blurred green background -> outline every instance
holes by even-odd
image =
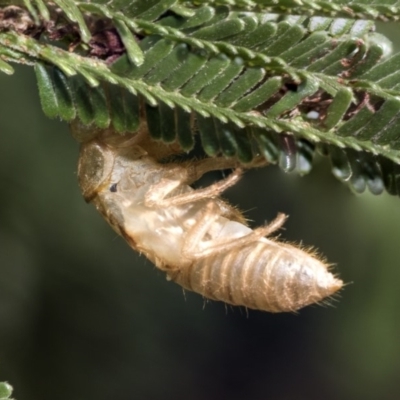
[[[80,194],[76,177],[78,146],[70,136],[66,124],[46,119],[40,108],[34,75],[31,68],[19,67],[13,77],[0,75],[0,363],[0,379],[14,384],[16,400],[80,400],[177,399],[208,400],[212,399],[325,400],[335,399],[394,400],[399,398],[400,386],[400,199],[388,196],[354,195],[331,175],[328,160],[317,160],[317,167],[306,177],[285,174],[275,167],[248,172],[237,186],[229,190],[226,197],[243,209],[256,227],[281,211],[291,215],[282,236],[289,240],[315,246],[335,265],[336,270],[348,284],[332,307],[311,306],[296,314],[275,315],[225,306],[219,303],[205,303],[199,294],[183,293],[180,287],[167,281],[152,264],[132,251],[107,225],[93,207],[86,204]]]

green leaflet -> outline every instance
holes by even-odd
[[[59,69],[44,66],[43,64],[37,63],[35,67],[35,70],[38,82],[40,96],[43,109],[46,115],[51,118],[59,117],[67,121],[70,121],[75,118],[75,111],[73,104],[72,95],[70,85],[65,75]]]
[[[13,391],[13,387],[9,384],[6,382],[0,382],[0,400],[5,400],[9,399]]]
[[[342,88],[338,90],[327,110],[327,115],[324,121],[324,125],[328,130],[335,127],[339,123],[340,123],[346,114],[347,110],[349,109],[351,105],[354,101],[354,97],[352,91],[346,88]]]
[[[79,27],[82,39],[86,44],[90,39],[91,35],[83,16],[81,12],[78,8],[74,1],[68,0],[54,0],[55,3],[64,11],[66,15],[72,22],[76,22]]]
[[[134,64],[139,65],[143,64],[144,60],[144,55],[140,48],[136,42],[136,39],[132,33],[128,28],[124,22],[119,19],[115,19],[114,22],[119,34],[120,34],[122,42],[123,42],[127,52],[129,58]]]
[[[0,71],[5,73],[9,75],[13,74],[14,72],[14,70],[12,66],[4,61],[0,59]]]

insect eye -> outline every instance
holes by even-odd
[[[114,193],[117,192],[117,183],[115,183],[111,185],[109,189],[111,193],[112,192]]]

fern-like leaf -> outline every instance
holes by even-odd
[[[384,158],[394,165],[400,163],[400,133],[398,55],[389,58],[390,48],[387,39],[373,32],[373,23],[369,21],[320,17],[281,16],[252,12],[241,13],[233,10],[240,8],[261,10],[268,2],[235,2],[235,7],[215,6],[216,1],[198,7],[188,2],[161,0],[114,1],[104,4],[97,2],[74,2],[74,6],[65,6],[68,0],[61,0],[66,19],[77,22],[77,31],[92,48],[90,53],[83,47],[78,52],[69,52],[28,36],[21,36],[16,28],[0,34],[0,53],[5,61],[37,63],[36,69],[44,111],[51,117],[58,116],[68,121],[78,118],[85,124],[104,128],[110,124],[120,133],[137,131],[142,116],[146,117],[150,134],[156,139],[168,142],[178,141],[184,151],[190,150],[194,142],[193,135],[198,131],[205,151],[210,157],[219,153],[235,157],[248,164],[260,151],[270,162],[277,162],[286,170],[309,171],[313,151],[317,148],[331,156],[335,174],[345,180],[350,180],[344,171],[350,170],[354,181],[362,176],[373,192],[379,192],[378,184],[367,183],[380,176],[381,187],[384,180]],[[79,15],[84,12],[92,13],[87,26],[96,26],[101,20],[114,39],[110,45],[111,55],[104,63],[93,43],[98,31],[93,31],[91,40],[87,40],[86,23]],[[119,36],[128,54],[122,56],[116,41]],[[341,152],[347,163],[337,164]],[[52,4],[46,4],[53,14]]]
[[[400,16],[400,1],[396,0],[392,1],[388,0],[336,0],[332,1],[326,0],[281,0],[277,1],[273,0],[210,0],[202,2],[213,6],[224,5],[229,6],[236,10],[245,11],[256,11],[266,13],[283,13],[303,15],[326,16],[337,18],[341,17],[348,18],[390,20],[398,20]],[[190,1],[181,0],[181,3],[190,6],[194,3]]]
[[[13,389],[13,388],[9,383],[5,382],[0,382],[0,400],[13,400],[9,397],[12,395]]]

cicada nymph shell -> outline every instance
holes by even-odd
[[[235,167],[234,162],[223,158],[208,159],[179,163],[161,164],[151,157],[144,148],[134,144],[107,144],[107,140],[95,139],[82,145],[78,169],[79,181],[85,199],[96,207],[115,230],[136,250],[144,254],[160,269],[166,272],[167,277],[185,288],[198,293],[207,298],[245,307],[273,312],[295,311],[307,305],[320,302],[341,288],[343,282],[329,272],[326,264],[315,255],[296,246],[266,237],[275,231],[283,224],[285,217],[282,213],[270,224],[253,230],[247,226],[243,217],[236,209],[220,199],[219,194],[238,180],[241,172],[238,168],[227,178],[208,187],[196,190],[188,186],[208,171]]]

